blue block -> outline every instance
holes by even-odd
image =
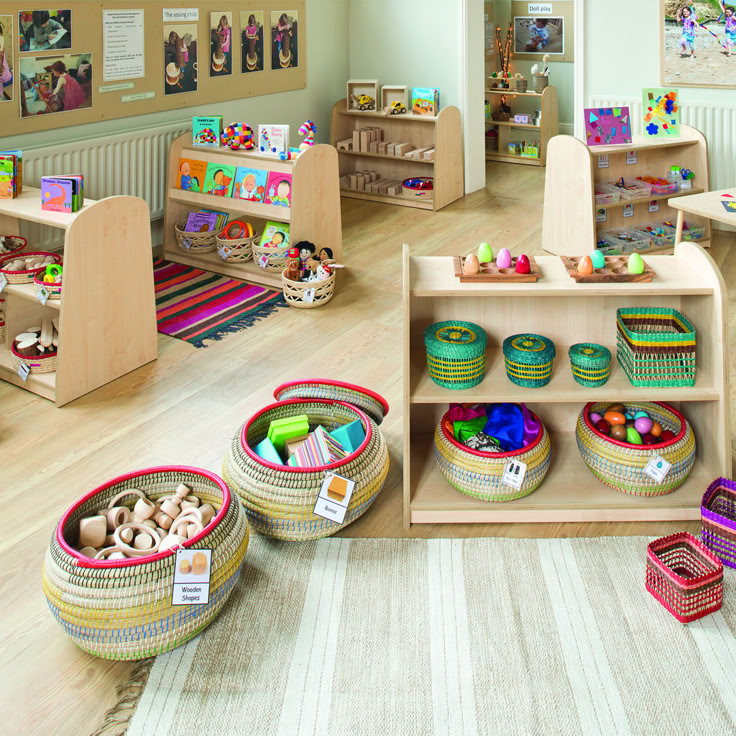
[[[255,447],[254,450],[258,456],[265,460],[275,464],[283,465],[283,461],[273,444],[267,437]]]
[[[348,453],[355,452],[360,446],[365,439],[365,432],[362,424],[360,420],[355,420],[348,424],[341,426],[330,432],[330,436],[341,444],[344,450]]]

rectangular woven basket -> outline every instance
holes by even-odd
[[[674,309],[653,307],[636,307],[617,309],[617,358],[633,386],[659,387],[670,386],[693,386],[695,382],[696,366],[696,337],[695,328],[684,315]]]
[[[732,568],[736,568],[736,482],[721,477],[712,482],[704,494],[701,504],[702,541],[724,564]]]

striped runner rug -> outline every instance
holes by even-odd
[[[185,341],[197,347],[206,347],[205,341],[221,339],[225,336],[245,329],[275,311],[278,307],[287,306],[280,291],[246,283],[185,265],[159,259],[154,261],[154,276],[158,331],[162,333]]]
[[[156,659],[127,731],[128,736],[190,736],[194,734],[281,736],[450,736],[503,735],[736,734],[736,572],[727,569],[723,610],[690,625],[679,624],[644,588],[647,539],[641,537],[541,540],[355,540],[334,538],[312,543],[279,542],[254,536],[240,581],[218,620],[197,639]]]

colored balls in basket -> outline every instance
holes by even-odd
[[[249,150],[255,147],[253,139],[254,134],[250,126],[245,123],[232,123],[225,128],[221,136],[221,142],[223,146],[227,146],[234,150],[241,148]]]

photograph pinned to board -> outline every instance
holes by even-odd
[[[294,68],[298,66],[299,51],[298,46],[298,10],[289,10],[287,11],[271,11],[272,64],[272,70]]]
[[[240,16],[241,40],[241,60],[243,73],[263,71],[264,67],[264,11],[241,11]]]
[[[565,53],[564,22],[564,17],[543,16],[539,17],[519,16],[513,18],[514,38],[514,53],[563,55]]]
[[[642,94],[642,107],[643,115],[642,119],[643,135],[649,138],[663,138],[678,139],[680,135],[680,106],[678,98],[678,90],[670,88],[644,88]]]
[[[14,56],[13,15],[0,15],[0,102],[13,101],[13,84]]]
[[[72,15],[71,10],[45,10],[19,10],[19,49],[21,53],[27,52],[66,49],[72,48]]]
[[[278,206],[291,207],[291,200],[292,178],[291,174],[284,174],[276,172],[269,172],[265,199],[264,203]]]
[[[197,24],[164,24],[163,29],[164,59],[164,95],[169,95],[197,91]]]
[[[586,143],[589,146],[623,144],[632,143],[629,107],[616,107],[612,108],[584,108],[584,116],[586,136]]]
[[[65,112],[92,107],[92,52],[59,56],[23,57],[19,59],[21,117]]]
[[[211,11],[210,16],[210,50],[211,56],[209,66],[210,76],[224,76],[232,74],[232,11]]]

